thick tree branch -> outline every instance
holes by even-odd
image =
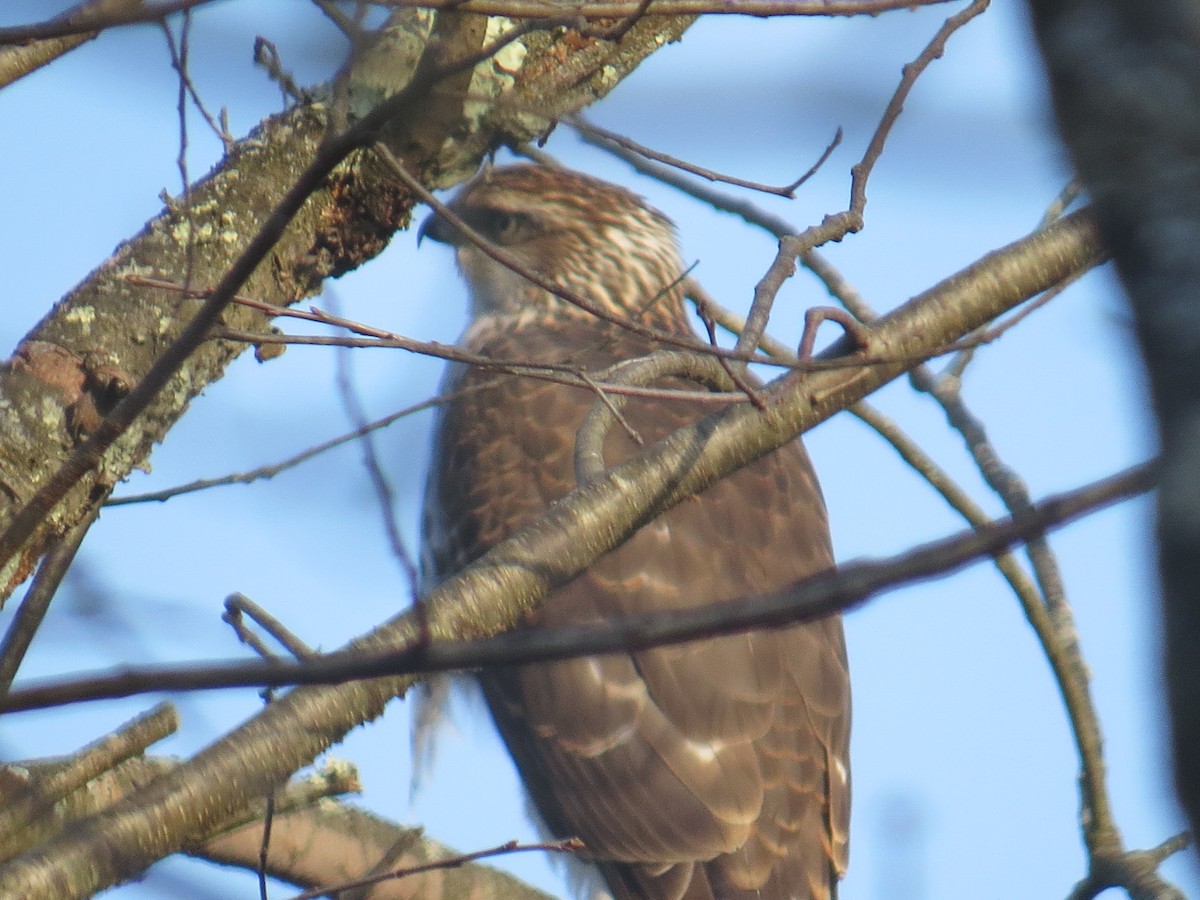
[[[246,345],[211,341],[190,352],[203,328],[199,313],[242,331],[265,332],[268,320],[260,311],[228,307],[214,298],[202,302],[127,279],[127,275],[149,275],[202,288],[220,284],[225,295],[241,288],[273,304],[286,305],[318,291],[324,279],[345,272],[381,251],[396,228],[407,224],[414,199],[367,155],[354,154],[325,179],[322,172],[385,124],[390,145],[401,148],[405,167],[428,184],[444,184],[471,173],[484,153],[502,141],[530,139],[555,119],[603,95],[652,51],[681,34],[689,19],[660,19],[636,24],[617,45],[557,31],[524,35],[500,67],[490,61],[439,82],[437,91],[411,83],[422,72],[451,69],[496,37],[484,20],[455,13],[442,14],[433,32],[434,56],[420,52],[429,36],[428,13],[398,29],[408,40],[386,43],[384,60],[366,53],[362,81],[348,80],[356,98],[370,100],[372,126],[331,146],[321,107],[302,107],[271,119],[245,140],[182,203],[174,203],[84,281],[27,336],[0,378],[0,597],[27,575],[51,538],[76,524],[94,497],[138,466],[188,404]],[[296,169],[311,160],[309,199],[296,184]],[[273,210],[277,234],[263,233]],[[480,93],[497,99],[480,110]],[[397,55],[392,66],[385,65],[388,50]]]
[[[31,763],[3,768],[0,782],[0,860],[7,860],[33,846],[50,834],[61,830],[82,802],[94,807],[91,783],[128,760],[140,756],[150,745],[175,732],[178,727],[178,714],[171,704],[162,703],[68,757],[41,764]]]
[[[328,802],[275,815],[265,868],[271,875],[295,884],[313,888],[353,882],[377,870],[416,869],[435,865],[442,860],[455,860],[453,867],[429,868],[401,879],[385,881],[371,888],[371,900],[457,900],[466,896],[483,900],[550,900],[549,896],[496,869],[465,861],[454,851],[425,836],[419,828],[403,828],[350,805]],[[192,856],[252,870],[258,868],[263,828],[262,821],[255,821],[185,851]],[[359,896],[348,892],[342,896]]]

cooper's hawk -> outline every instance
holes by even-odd
[[[479,676],[488,704],[545,825],[556,835],[581,837],[617,898],[823,898],[833,896],[847,860],[849,687],[841,620],[835,616],[814,623],[641,652],[488,671]],[[642,611],[690,607],[770,591],[833,566],[825,508],[810,462],[801,444],[795,441],[667,512],[546,600],[527,626],[591,623]],[[446,377],[445,391],[455,396],[441,412],[424,506],[425,564],[434,581],[451,575],[543,512],[576,485],[572,459],[576,430],[597,397],[589,390],[455,364]],[[531,166],[491,170],[464,189],[450,205],[461,218],[535,272],[620,315],[671,332],[691,335],[679,282],[682,269],[672,224],[627,190],[581,175]],[[497,359],[573,365],[592,371],[663,348],[659,344],[581,310],[491,259],[443,220],[430,217],[422,233],[456,246],[459,267],[470,286],[473,318],[460,344],[472,352]],[[632,399],[623,411],[629,425],[651,443],[712,409],[680,400]],[[642,449],[618,426],[606,438],[605,458],[613,466]]]

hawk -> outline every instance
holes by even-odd
[[[835,616],[807,624],[637,652],[484,671],[478,675],[488,705],[544,824],[554,835],[581,837],[613,896],[622,900],[833,898],[847,859],[849,682],[841,619]],[[757,461],[654,520],[570,583],[551,594],[522,627],[599,623],[628,614],[728,602],[781,587],[834,566],[825,506],[808,456],[798,440]],[[597,398],[592,390],[454,363],[447,374],[426,490],[423,524],[425,568],[432,581],[447,578],[537,517],[576,486],[572,460],[576,431]],[[618,316],[682,336],[692,336],[680,284],[683,269],[672,222],[625,189],[570,171],[523,165],[489,170],[461,191],[450,206],[464,221],[534,272]],[[470,287],[471,321],[459,344],[472,353],[500,360],[570,365],[591,372],[662,349],[661,343],[584,311],[489,257],[445,220],[432,215],[422,226],[423,235],[455,246],[459,269]],[[649,443],[708,414],[696,401],[631,398],[622,412],[632,428]],[[615,426],[606,438],[605,459],[613,466],[642,451],[625,429]]]

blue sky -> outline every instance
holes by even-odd
[[[845,900],[1062,897],[1083,873],[1074,752],[1053,681],[1015,601],[990,567],[978,566],[958,576],[885,596],[846,620],[855,690],[853,834]],[[123,663],[231,657],[243,653],[218,618],[223,597],[237,589],[273,610],[313,644],[334,648],[407,603],[406,583],[389,553],[358,451],[350,447],[258,486],[224,488],[154,506],[106,510],[81,552],[79,576],[51,614],[22,674],[35,677]],[[784,183],[807,168],[841,125],[846,141],[795,201],[760,201],[801,227],[846,204],[848,177],[901,73],[950,7],[847,21],[709,18],[649,61],[591,114],[596,121],[664,151],[748,178]],[[886,310],[1034,226],[1069,176],[1052,132],[1036,55],[1013,4],[999,5],[959,34],[920,81],[870,184],[866,229],[826,252],[877,309]],[[179,190],[175,84],[161,34],[146,26],[105,36],[1,93],[0,196],[5,198],[0,264],[9,282],[0,339],[10,349],[58,298],[160,209],[159,192]],[[1110,271],[1096,272],[978,356],[964,380],[965,398],[988,425],[997,450],[1039,496],[1080,485],[1151,455],[1155,444],[1126,312]],[[1148,503],[1140,500],[1092,517],[1053,536],[1094,680],[1118,820],[1131,846],[1152,846],[1183,827],[1168,790]],[[272,462],[347,429],[328,349],[294,347],[266,366],[245,357],[204,394],[126,490],[141,491]],[[398,702],[382,722],[356,731],[335,753],[361,766],[365,805],[466,851],[532,835],[514,775],[478,703],[458,700],[431,779],[410,803],[407,710]],[[958,519],[861,424],[841,415],[806,438],[823,482],[840,560],[887,555],[962,527]],[[305,4],[222,3],[197,15],[192,76],[211,107],[228,106],[233,134],[240,135],[279,104],[279,93],[249,61],[254,34],[270,36],[303,82],[316,82],[338,63],[344,45]],[[414,337],[453,341],[465,319],[465,297],[448,253],[405,232],[380,259],[328,286],[346,314]],[[676,220],[694,274],[726,305],[742,309],[774,252],[772,239],[633,173],[559,129],[546,149],[573,165],[632,186]],[[0,721],[0,750],[7,759],[68,752],[150,705],[144,698]],[[385,414],[433,393],[441,363],[394,351],[370,351],[352,359],[358,389],[372,416]],[[1000,512],[935,405],[898,381],[874,397],[992,511]],[[404,420],[380,437],[405,537],[412,544],[430,417]],[[250,879],[173,860],[112,897],[255,896]],[[184,755],[256,710],[253,690],[181,698],[184,726],[161,750]],[[800,272],[781,293],[771,332],[793,343],[805,308],[827,302],[816,280]],[[216,162],[220,145],[193,121],[190,162],[194,177]],[[517,856],[503,863],[554,891],[561,883],[541,859]],[[10,0],[0,11],[2,25],[45,15],[49,4]],[[1190,894],[1200,883],[1190,856],[1163,869]]]

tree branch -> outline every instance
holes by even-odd
[[[1194,830],[1200,828],[1200,658],[1194,645],[1200,629],[1200,556],[1197,552],[1200,518],[1195,476],[1200,467],[1200,263],[1195,247],[1200,228],[1200,105],[1193,101],[1200,95],[1200,10],[1189,0],[1168,0],[1148,6],[1127,0],[1030,0],[1036,34],[1048,69],[1058,124],[1083,183],[1096,202],[1098,222],[1113,249],[1119,274],[1128,292],[1160,428],[1163,472],[1157,521],[1167,677],[1178,790]]]
[[[200,690],[216,688],[332,684],[360,678],[437,673],[558,660],[597,654],[641,650],[739,632],[806,622],[859,606],[877,594],[926,579],[948,575],[982,558],[998,556],[1016,545],[1111,504],[1150,490],[1154,482],[1152,466],[1142,465],[1063,495],[1051,497],[1008,519],[979,524],[971,530],[917,547],[883,560],[853,562],[770,594],[741,598],[737,604],[715,603],[700,607],[630,616],[597,625],[516,631],[475,640],[434,642],[398,652],[384,651],[368,654],[339,653],[308,657],[296,663],[275,660],[198,666],[147,666],[110,674],[99,672],[22,688],[0,701],[0,710],[18,711],[167,690]]]
[[[443,183],[473,172],[482,154],[502,141],[528,139],[554,119],[606,93],[649,53],[683,33],[689,19],[660,19],[636,24],[619,44],[573,38],[565,31],[524,35],[520,69],[498,73],[487,60],[477,81],[498,83],[497,100],[482,116],[476,108],[465,130],[461,124],[468,101],[465,83],[439,79],[486,44],[486,22],[448,12],[433,33],[436,52],[400,58],[389,70],[391,93],[347,132],[330,140],[320,107],[301,107],[268,121],[234,149],[218,169],[191,191],[186,204],[173,205],[85,280],[25,338],[0,380],[0,597],[26,577],[51,538],[76,524],[96,492],[105,490],[139,465],[195,396],[245,348],[241,343],[201,341],[214,321],[251,333],[265,333],[269,320],[260,312],[225,305],[243,283],[254,296],[283,307],[317,291],[325,278],[345,272],[381,251],[396,228],[407,225],[414,199],[373,159],[357,154],[333,168],[387,124],[390,141],[406,149],[405,167],[427,183]],[[127,274],[179,279],[191,257],[193,284],[221,286],[202,303],[128,280]],[[380,60],[371,58],[371,97],[379,93]],[[311,161],[302,179],[296,180],[297,161]],[[572,87],[562,89],[564,72]]]

